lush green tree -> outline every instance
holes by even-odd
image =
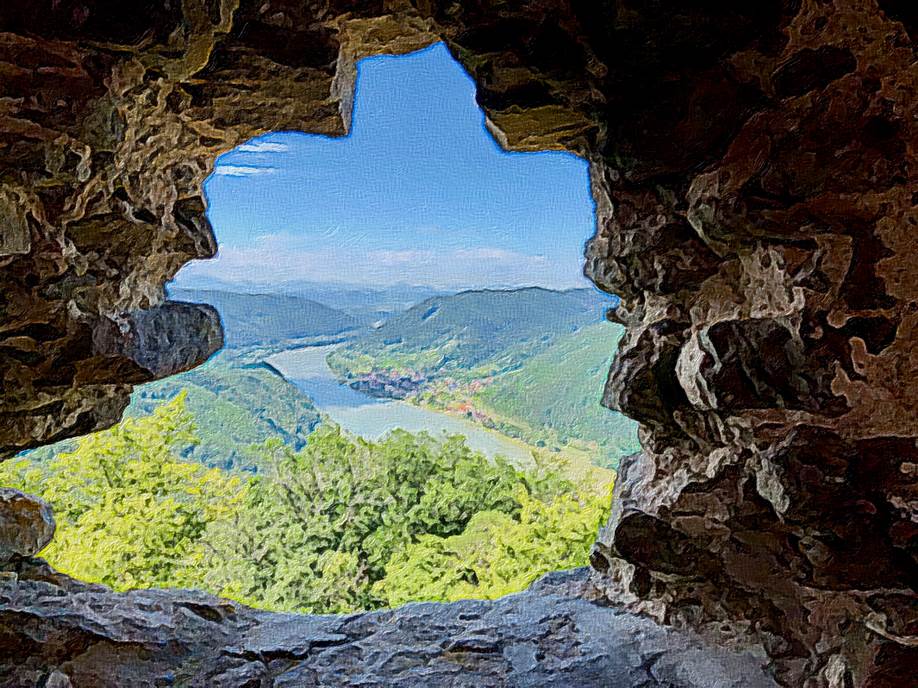
[[[333,426],[321,426],[299,452],[277,437],[258,448],[259,474],[231,473],[180,460],[179,452],[198,440],[182,393],[147,416],[128,419],[113,428],[78,440],[74,449],[40,461],[21,460],[0,464],[0,482],[38,495],[52,503],[59,529],[44,555],[58,570],[121,590],[138,587],[194,587],[266,609],[329,613],[375,608],[420,599],[442,600],[494,596],[519,590],[546,571],[583,564],[609,499],[607,495],[580,496],[559,465],[543,460],[533,469],[521,470],[502,460],[492,461],[468,448],[460,437],[440,439],[396,430],[377,443],[356,439]]]
[[[547,502],[533,497],[520,486],[517,497],[522,506],[518,518],[494,511],[483,511],[476,514],[461,534],[444,538],[431,535],[422,536],[393,555],[386,568],[386,577],[374,585],[374,591],[391,607],[416,600],[451,601],[462,599],[489,599],[524,589],[538,577],[551,571],[586,565],[590,545],[608,512],[608,496],[595,495],[579,498],[569,494],[560,495]]]
[[[185,410],[183,393],[145,417],[125,420],[113,428],[81,438],[72,451],[61,453],[49,462],[15,461],[0,465],[0,482],[40,496],[52,505],[58,527],[51,544],[42,554],[53,566],[77,578],[105,584],[119,590],[138,587],[175,586],[185,583],[184,575],[202,558],[200,539],[210,521],[226,517],[245,494],[244,483],[238,477],[196,464],[180,461],[175,450],[196,441],[192,419]]]
[[[395,431],[377,444],[351,438],[331,425],[315,431],[304,451],[294,452],[279,443],[266,444],[261,464],[273,467],[255,479],[233,517],[212,524],[206,537],[209,551],[204,583],[224,595],[269,608],[324,612],[378,607],[383,601],[373,594],[372,584],[381,579],[393,552],[423,534],[446,536],[460,533],[479,511],[496,511],[512,515],[519,512],[520,473],[505,461],[492,462],[467,447],[459,437],[438,441],[427,435]]]
[[[140,417],[150,415],[154,410],[180,393],[185,394],[184,407],[193,416],[196,440],[174,448],[183,460],[229,470],[240,469],[257,473],[257,456],[250,455],[250,449],[257,448],[270,439],[278,438],[297,449],[304,447],[308,436],[319,423],[320,415],[310,399],[293,384],[265,364],[253,361],[246,352],[223,350],[197,368],[137,387],[125,412],[126,417]],[[48,461],[58,454],[72,451],[76,444],[75,439],[63,441],[28,452],[31,460]]]

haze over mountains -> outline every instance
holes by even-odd
[[[191,300],[194,296],[193,292],[219,292],[240,295],[269,295],[304,298],[344,312],[358,319],[371,322],[405,310],[425,299],[435,296],[456,293],[423,285],[400,284],[389,286],[364,285],[347,283],[331,283],[300,280],[271,283],[221,280],[209,277],[191,277],[181,274],[169,288],[170,297],[179,300]]]
[[[362,323],[350,314],[304,297],[269,294],[240,294],[226,291],[180,290],[171,291],[171,297],[176,300],[210,304],[216,307],[224,324],[225,346],[229,348],[267,343],[306,336],[331,336],[355,329]]]

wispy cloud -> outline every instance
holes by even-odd
[[[239,165],[221,164],[219,163],[215,165],[214,174],[223,176],[242,177],[265,174],[270,174],[277,170],[273,167],[262,167]]]
[[[289,151],[289,145],[279,142],[257,141],[251,141],[236,147],[235,152],[258,153],[277,153]]]
[[[380,250],[366,253],[366,258],[377,265],[392,266],[402,266],[422,263],[432,261],[436,256],[436,252],[428,250]]]
[[[461,260],[478,260],[500,262],[512,262],[517,260],[524,255],[528,262],[534,265],[544,265],[548,263],[548,259],[542,255],[531,255],[497,248],[483,247],[468,249],[459,249],[453,252],[453,256]]]
[[[244,247],[221,246],[216,258],[208,261],[195,261],[184,268],[178,280],[219,279],[223,281],[271,285],[298,280],[373,284],[381,286],[403,283],[421,284],[441,288],[538,285],[561,288],[584,284],[579,263],[561,264],[542,255],[534,255],[493,247],[446,249],[369,250],[359,245],[345,244],[316,247],[303,237],[281,234],[257,235],[253,245]]]

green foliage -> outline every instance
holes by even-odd
[[[601,465],[617,466],[619,457],[638,452],[637,422],[600,406],[601,393],[622,328],[608,323],[598,323],[561,337],[548,349],[526,360],[519,369],[498,377],[477,392],[475,398],[478,405],[516,425],[518,429],[500,427],[508,434],[519,436],[533,444],[588,442],[597,448]]]
[[[275,443],[264,448],[272,454],[273,471],[254,480],[245,500],[233,519],[214,524],[208,534],[210,553],[204,581],[206,587],[262,607],[313,612],[345,611],[379,607],[382,601],[372,593],[372,584],[381,579],[392,553],[421,535],[449,536],[460,533],[478,511],[495,511],[513,516],[522,508],[517,495],[521,476],[506,461],[489,462],[483,455],[470,451],[458,437],[439,442],[426,435],[395,431],[378,443],[352,439],[333,426],[317,429],[304,450],[298,453]]]
[[[238,352],[231,354],[224,350],[194,370],[138,386],[124,415],[131,417],[139,417],[151,414],[160,406],[182,392],[185,396],[185,406],[194,418],[196,442],[184,442],[174,448],[182,458],[211,467],[257,471],[261,444],[277,437],[297,450],[305,446],[308,436],[320,421],[320,414],[308,397],[269,366],[262,364],[244,364]],[[29,458],[36,461],[49,461],[57,454],[72,451],[76,444],[72,439],[27,452]]]
[[[240,478],[180,460],[175,449],[195,441],[191,418],[186,411],[184,395],[180,395],[142,419],[128,419],[112,429],[81,438],[73,451],[59,454],[49,464],[35,463],[26,460],[0,465],[0,482],[40,496],[52,505],[58,527],[51,544],[42,554],[52,565],[77,578],[106,584],[118,590],[133,588],[183,585],[185,573],[200,556],[201,537],[210,522],[230,514],[246,491]]]
[[[270,439],[279,438],[297,450],[305,446],[308,436],[319,423],[320,415],[310,400],[292,384],[266,365],[243,365],[231,355],[222,352],[203,365],[185,373],[137,387],[127,413],[131,415],[146,415],[183,390],[187,395],[186,406],[194,417],[200,442],[182,447],[180,451],[183,457],[210,466],[228,469],[257,469],[260,452],[253,449]]]
[[[55,538],[43,554],[54,567],[74,576],[122,590],[137,587],[194,587],[271,610],[331,613],[376,608],[413,599],[451,599],[494,596],[518,590],[546,571],[583,564],[608,500],[608,495],[578,495],[575,486],[561,475],[559,466],[545,461],[524,472],[501,460],[492,461],[468,448],[460,437],[441,439],[396,430],[377,443],[353,438],[332,426],[321,426],[299,452],[278,437],[259,446],[259,474],[232,473],[181,460],[180,450],[198,442],[184,392],[146,416],[127,419],[114,428],[82,438],[73,449],[45,461],[22,460],[0,464],[0,482],[37,495],[51,503],[59,525]]]
[[[563,494],[548,502],[537,500],[521,488],[516,497],[522,506],[517,519],[497,511],[483,511],[476,514],[461,534],[449,537],[426,535],[396,552],[387,565],[385,578],[374,586],[374,592],[384,598],[389,606],[397,606],[410,601],[453,601],[463,599],[491,599],[523,589],[540,576],[551,571],[581,566],[587,564],[589,548],[601,523],[607,515],[608,496],[594,495],[584,498]]]

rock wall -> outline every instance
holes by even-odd
[[[804,3],[777,35],[735,52],[727,59],[734,96],[717,92],[745,114],[693,119],[674,127],[671,154],[694,159],[658,160],[656,169],[608,157],[594,161],[592,174],[599,226],[589,252],[589,274],[599,285],[626,298],[612,317],[630,326],[606,386],[604,403],[642,421],[644,454],[628,462],[619,481],[613,515],[592,553],[598,581],[611,595],[668,623],[700,628],[727,641],[750,633],[765,645],[786,685],[901,687],[918,675],[918,426],[918,262],[915,159],[918,72],[908,27],[890,22],[872,3]],[[703,122],[707,143],[690,130],[691,122]]]
[[[916,12],[909,3],[883,0],[765,0],[753,3],[600,0],[431,2],[427,0],[196,0],[132,3],[97,0],[6,0],[0,9],[0,454],[103,428],[119,419],[132,385],[194,366],[220,346],[219,320],[211,309],[163,302],[162,285],[186,262],[216,251],[200,187],[218,154],[257,134],[286,128],[338,136],[349,124],[356,59],[379,52],[407,52],[442,38],[473,76],[493,134],[507,149],[567,149],[589,159],[599,225],[588,250],[588,274],[600,287],[623,296],[612,317],[629,327],[606,387],[605,403],[641,421],[644,454],[627,461],[618,484],[614,515],[593,550],[594,583],[619,604],[730,643],[761,643],[785,686],[901,686],[902,676],[918,675],[918,429],[918,287],[915,234]]]

